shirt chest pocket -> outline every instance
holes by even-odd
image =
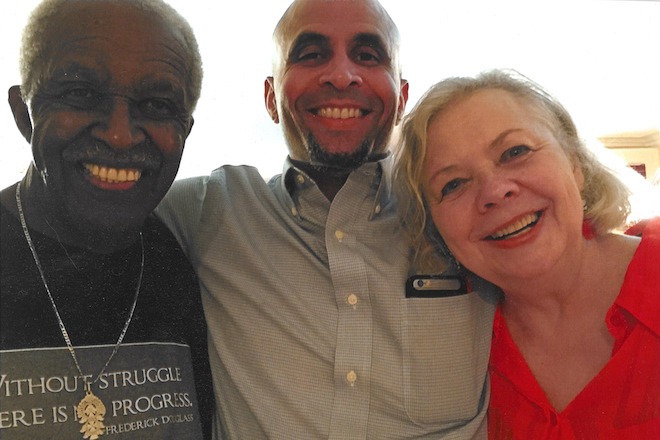
[[[494,307],[481,299],[474,293],[446,298],[411,298],[402,300],[403,314],[402,331],[403,339],[404,395],[406,411],[411,420],[419,424],[446,425],[460,425],[472,419],[482,408],[486,395],[482,395],[486,381]]]

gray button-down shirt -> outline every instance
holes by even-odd
[[[423,439],[485,438],[485,415],[488,398],[487,365],[494,307],[473,293],[449,298],[405,298],[409,251],[391,190],[386,161],[366,164],[352,173],[331,204],[308,176],[287,162],[284,172],[266,183],[254,168],[225,166],[206,177],[177,181],[157,211],[182,243],[199,275],[209,330],[210,352],[220,424],[231,439]]]

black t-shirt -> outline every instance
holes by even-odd
[[[106,369],[106,374],[92,389],[109,407],[104,421],[109,438],[112,433],[120,438],[181,438],[183,432],[200,432],[187,428],[200,421],[205,438],[210,438],[214,403],[207,347],[206,327],[197,279],[191,266],[170,231],[156,217],[149,217],[142,230],[145,253],[143,279],[134,315],[121,347]],[[42,428],[50,432],[76,417],[65,395],[72,394],[76,404],[84,394],[82,387],[73,377],[78,375],[61,333],[56,317],[18,220],[3,206],[0,213],[1,232],[0,347],[3,359],[0,383],[0,437],[16,438],[24,434],[36,439]],[[78,356],[84,374],[95,377],[107,359],[124,325],[134,298],[141,265],[141,247],[139,242],[122,251],[105,255],[94,254],[64,245],[31,229],[31,234],[51,292]],[[30,403],[17,403],[19,398],[29,393],[34,395]],[[53,405],[49,398],[66,400],[63,406]],[[185,390],[184,381],[189,381],[189,391]]]

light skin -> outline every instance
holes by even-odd
[[[10,89],[10,103],[18,128],[32,146],[34,161],[22,183],[23,205],[30,227],[64,242],[99,252],[110,252],[133,242],[144,221],[168,190],[177,172],[186,139],[193,125],[191,100],[188,84],[190,60],[186,47],[178,33],[153,16],[126,5],[93,2],[71,2],[64,6],[46,39],[49,43],[45,55],[41,83],[30,104],[23,101],[18,86]],[[3,205],[16,212],[13,194],[2,193]],[[47,171],[46,185],[40,175],[43,170]]]
[[[434,223],[457,259],[476,274],[500,286],[505,294],[502,310],[512,337],[555,409],[562,410],[605,365],[611,356],[613,340],[605,324],[605,315],[621,289],[627,266],[638,244],[638,239],[609,234],[588,241],[581,234],[583,216],[580,192],[583,182],[581,170],[564,151],[549,125],[533,107],[503,90],[485,89],[459,99],[431,120],[428,131],[428,147],[424,170],[424,191]]]
[[[282,124],[291,159],[324,169],[328,167],[349,171],[383,154],[395,125],[401,120],[408,94],[408,84],[401,77],[391,35],[392,30],[380,9],[371,1],[353,1],[299,0],[290,11],[291,23],[285,36],[279,43],[279,61],[275,63],[274,75],[266,79],[264,95],[267,110],[274,121]],[[317,182],[328,198],[332,199],[344,182],[347,174],[339,172],[337,177]]]

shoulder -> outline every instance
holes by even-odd
[[[639,260],[635,263],[642,264],[648,262],[652,266],[656,266],[660,258],[660,217],[656,217],[648,220],[645,222],[645,226],[641,234],[641,241],[635,253],[634,259]],[[655,268],[652,272],[658,272]],[[656,275],[660,277],[660,272]]]
[[[230,188],[234,190],[238,188],[253,188],[261,185],[266,186],[266,182],[259,172],[255,167],[243,165],[238,166],[230,165],[226,165],[216,169],[210,175],[186,178],[175,181],[166,196],[164,200],[181,199],[185,199],[189,200],[192,197],[199,199],[203,199],[209,194],[213,194],[219,192],[227,192]]]
[[[617,302],[631,313],[641,322],[653,330],[656,334],[660,335],[660,272],[657,265],[660,260],[660,217],[648,221],[644,229],[641,240],[628,267],[623,288]]]
[[[168,259],[177,258],[181,258],[186,259],[179,243],[173,234],[164,222],[153,214],[146,219],[142,230],[144,243],[146,249],[162,258],[168,255]]]

